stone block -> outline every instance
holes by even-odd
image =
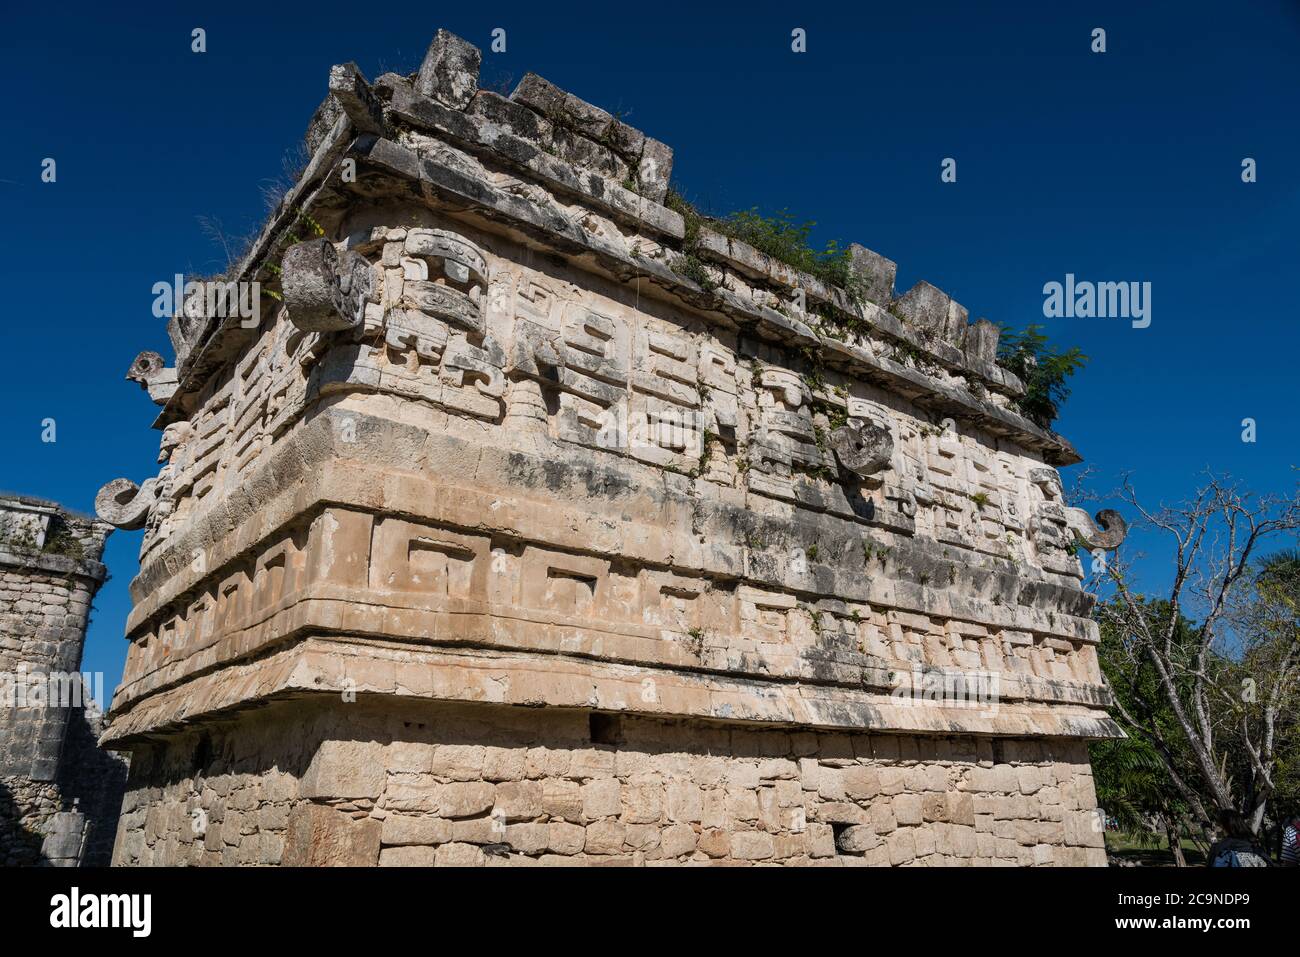
[[[434,866],[437,848],[424,846],[395,846],[393,847],[383,847],[380,852],[379,865],[387,867],[430,867]]]
[[[300,793],[303,798],[335,799],[378,798],[386,783],[384,747],[377,741],[327,740],[321,743],[303,777]]]
[[[381,822],[370,818],[356,818],[326,806],[310,803],[301,803],[291,812],[285,841],[283,865],[290,866],[374,866],[379,863]]]
[[[861,286],[865,299],[884,308],[894,299],[894,285],[897,268],[896,263],[856,243],[849,245],[849,260],[852,273]]]
[[[415,81],[415,89],[419,94],[430,97],[451,108],[463,110],[470,102],[478,88],[478,81],[482,55],[477,47],[443,29],[439,29],[425,56]]]
[[[772,858],[775,853],[775,847],[772,835],[764,832],[754,831],[734,831],[731,836],[731,855],[735,858],[741,860],[763,860]]]

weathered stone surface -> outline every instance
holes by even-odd
[[[1019,382],[995,365],[996,333],[928,283],[893,300],[894,263],[854,246],[862,303],[740,242],[700,229],[691,277],[672,269],[687,253],[681,216],[661,208],[672,152],[604,111],[530,74],[509,100],[476,88],[478,51],[440,32],[415,84],[386,74],[371,89],[352,65],[334,68],[329,89],[340,110],[295,194],[303,208],[277,211],[247,266],[273,261],[298,222],[318,224],[324,235],[283,252],[282,305],[254,331],[226,325],[205,332],[164,412],[159,475],[138,488],[122,479],[101,492],[105,518],[146,530],[127,631],[132,647],[105,740],[130,752],[159,741],[159,758],[137,768],[116,854],[119,863],[345,861],[405,865],[697,863],[1059,863],[1087,844],[1063,822],[1062,786],[1092,807],[1085,740],[1114,735],[1073,538],[1113,543],[1116,521],[1089,529],[1064,505],[1053,463],[1072,461],[1069,445],[1014,412]],[[851,312],[854,332],[838,340],[799,308]],[[1004,745],[1008,775],[979,765],[991,739]],[[186,811],[197,801],[212,821],[203,835],[186,835]],[[1034,841],[1000,847],[997,821],[1011,822]]]
[[[331,799],[378,798],[385,784],[384,749],[377,741],[331,740],[324,742],[314,756],[303,778],[300,794],[304,798]]]
[[[135,381],[148,392],[151,400],[160,405],[164,405],[177,388],[176,370],[165,366],[165,361],[159,353],[148,350],[141,352],[133,362],[126,379]]]
[[[346,251],[340,255],[328,240],[322,238],[295,244],[286,251],[282,266],[282,286],[285,305],[292,322],[302,331],[321,332],[350,330],[362,322],[364,306],[371,293],[371,274],[369,264],[354,252]]]
[[[673,165],[673,151],[671,147],[660,141],[647,137],[636,170],[639,193],[657,202],[663,202],[667,194]]]
[[[850,269],[861,285],[864,296],[871,302],[881,306],[887,306],[894,299],[894,286],[897,267],[896,263],[857,243],[849,245]]]
[[[465,109],[477,90],[481,56],[479,49],[444,29],[439,29],[427,52],[416,78],[416,90],[424,95],[432,97],[447,106],[456,109]]]
[[[125,530],[134,530],[144,527],[150,513],[158,504],[155,489],[158,481],[152,477],[139,486],[130,480],[122,478],[114,480],[101,488],[96,498],[95,506],[98,517],[116,527]]]
[[[892,435],[885,429],[868,422],[857,420],[832,432],[830,441],[837,458],[842,466],[861,477],[871,476],[887,468],[892,458],[894,445]]]
[[[373,819],[352,817],[348,814],[330,807],[312,803],[303,803],[296,807],[288,819],[281,862],[287,866],[373,866],[379,863],[381,823]]]
[[[586,137],[597,140],[606,136],[615,121],[611,114],[580,99],[558,88],[536,74],[527,73],[510,96],[513,101],[524,104],[550,119],[554,123],[559,123]]]
[[[41,499],[5,494],[0,495],[0,797],[0,865],[105,866],[109,860],[126,778],[125,760],[96,746],[103,722],[94,698],[94,676],[79,672],[91,603],[107,572],[99,561],[110,527]]]
[[[968,327],[966,338],[966,352],[972,359],[981,363],[991,363],[996,360],[998,343],[1000,335],[999,327],[995,324],[986,319],[978,319]]]
[[[1120,513],[1111,509],[1102,510],[1097,513],[1095,521],[1082,509],[1071,508],[1066,510],[1067,520],[1078,536],[1081,542],[1089,549],[1112,550],[1118,548],[1127,535],[1127,524]]]
[[[385,129],[381,106],[354,62],[332,67],[329,79],[330,94],[337,102],[356,130],[361,133],[380,133]]]
[[[952,301],[948,295],[922,279],[894,302],[894,308],[925,335],[943,338],[947,328]]]

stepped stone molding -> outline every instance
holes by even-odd
[[[1115,736],[1076,546],[1117,548],[1123,519],[1065,507],[1055,466],[1078,460],[1068,442],[1014,412],[1022,384],[995,364],[997,330],[927,283],[894,297],[894,263],[857,245],[851,253],[869,299],[860,303],[737,242],[702,229],[697,254],[718,280],[707,288],[673,268],[686,253],[682,216],[664,206],[673,151],[619,119],[530,73],[509,98],[478,88],[478,50],[440,30],[417,76],[365,79],[352,63],[334,67],[307,136],[313,159],[236,272],[265,289],[261,325],[176,317],[177,385],[160,414],[159,475],[106,484],[96,505],[106,522],[145,530],[126,632],[131,647],[103,741],[136,756],[118,863],[425,863],[776,860],[792,863],[1101,863],[1100,839],[1082,825],[1094,806],[1085,740]],[[675,785],[653,748],[693,751],[709,740],[743,741],[789,763],[767,781],[734,746],[711,751],[742,798],[787,809],[767,816],[651,813]],[[517,749],[521,771],[499,777],[478,757],[453,772],[406,768],[400,755],[427,747],[432,755]],[[509,811],[519,791],[567,791],[571,784],[616,796],[571,817],[544,802]],[[218,837],[178,834],[150,810],[198,803],[224,819]],[[383,722],[425,714],[431,734],[386,732],[377,750],[354,746],[352,719]],[[865,748],[857,775],[899,777],[901,789],[862,786],[842,802],[839,755]],[[852,313],[862,331],[846,342],[818,331],[800,301]],[[198,786],[203,775],[235,775],[254,811]],[[577,778],[545,765],[522,771],[537,747],[564,753]],[[312,730],[287,750],[267,722],[295,728],[311,714]],[[1019,805],[1007,785],[1023,773],[1045,797]],[[526,734],[517,725],[519,708],[542,708],[546,718]],[[258,756],[236,773],[222,747]],[[395,812],[420,840],[387,833]],[[626,761],[657,778],[655,784],[619,770]],[[929,800],[935,813],[913,821],[912,804]],[[1040,775],[1044,754],[1069,766]]]

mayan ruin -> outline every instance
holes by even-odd
[[[130,652],[100,740],[131,763],[111,860],[116,865],[772,864],[1105,865],[1087,744],[1123,735],[1109,714],[1080,558],[1114,549],[1126,534],[1120,513],[1067,507],[1057,468],[1080,461],[1069,442],[1016,411],[1024,383],[996,362],[998,329],[926,282],[896,292],[894,262],[857,244],[850,249],[852,292],[796,270],[714,230],[669,194],[673,147],[530,73],[507,96],[479,87],[480,49],[440,30],[416,74],[364,77],[352,63],[335,66],[306,137],[311,160],[227,282],[260,285],[254,316],[193,294],[168,323],[174,358],[143,352],[129,372],[157,406],[161,469],[106,483],[95,502],[99,520],[144,535],[125,635]],[[97,578],[90,543],[69,604],[81,612]]]
[[[66,866],[109,864],[126,776],[125,760],[96,746],[104,723],[79,671],[91,602],[107,574],[100,555],[111,526],[40,499],[0,494],[0,685],[0,867],[44,863]]]

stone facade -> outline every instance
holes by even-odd
[[[666,207],[671,149],[530,73],[509,98],[477,88],[478,50],[440,31],[418,75],[366,81],[351,64],[337,67],[307,135],[313,158],[231,280],[262,283],[261,319],[213,315],[194,298],[170,324],[177,365],[143,353],[132,373],[161,407],[162,472],[140,485],[119,478],[99,493],[100,517],[145,532],[127,632],[131,648],[104,739],[135,756],[114,859],[120,863],[494,863],[579,862],[1102,863],[1085,741],[1113,735],[1075,543],[1110,549],[1124,536],[1120,517],[1065,508],[1055,466],[1079,461],[1070,444],[1015,411],[1022,383],[995,363],[997,330],[925,282],[896,297],[893,263],[858,245],[851,252],[858,297],[803,274]]]
[[[1094,794],[1085,745],[1078,741],[961,736],[931,737],[710,726],[632,716],[595,717],[576,709],[535,710],[363,699],[345,709],[330,703],[280,702],[261,715],[136,750],[116,857],[118,864],[485,865],[756,863],[879,865],[1080,865],[1105,863],[1102,834],[1092,827]]]
[[[99,560],[110,525],[70,513],[51,502],[20,496],[0,496],[0,864],[108,864],[126,775],[125,760],[96,746],[103,720],[79,672],[91,603],[107,572]]]

